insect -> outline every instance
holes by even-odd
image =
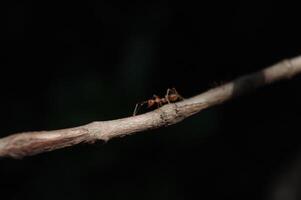
[[[176,102],[184,99],[176,90],[175,88],[174,88],[169,89],[168,87],[166,94],[164,98],[160,98],[159,96],[155,95],[153,95],[153,98],[142,102],[141,103],[137,103],[134,110],[133,115],[134,117],[138,112],[139,110],[142,106],[147,104],[147,108],[150,108],[155,106],[156,104],[158,108],[164,105],[164,104],[168,104],[172,102]]]

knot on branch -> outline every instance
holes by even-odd
[[[158,112],[159,116],[160,116],[161,126],[168,126],[176,123],[183,120],[186,117],[180,113],[179,110],[179,109],[176,103],[172,103],[174,104],[168,104],[156,110],[155,112]]]

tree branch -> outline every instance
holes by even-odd
[[[301,72],[301,56],[285,60],[258,72],[243,76],[233,81],[191,98],[175,103],[166,105],[156,110],[141,115],[129,117],[121,119],[106,121],[93,122],[86,125],[73,128],[59,130],[21,133],[16,134],[0,139],[0,157],[7,157],[20,158],[70,146],[85,142],[92,143],[97,140],[102,140],[107,141],[115,137],[119,137],[142,131],[171,125],[177,123],[190,116],[197,113],[206,108],[219,104],[257,88],[274,82],[283,79],[288,79]]]

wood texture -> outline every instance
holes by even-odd
[[[115,137],[119,137],[147,130],[171,125],[177,123],[190,116],[206,108],[219,104],[262,86],[269,84],[282,79],[288,79],[300,73],[301,71],[301,56],[292,59],[288,59],[260,71],[239,78],[233,81],[212,89],[206,92],[180,102],[166,105],[156,110],[141,115],[128,117],[126,118],[108,121],[93,122],[83,126],[72,128],[59,130],[21,133],[16,134],[0,139],[0,157],[4,157],[21,158],[25,156],[29,156],[44,152],[75,145],[80,143],[87,142],[92,143],[97,140],[102,140],[107,141]]]

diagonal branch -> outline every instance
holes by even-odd
[[[283,79],[288,79],[296,75],[301,72],[301,56],[292,59],[288,59],[278,63],[265,69],[239,78],[231,82],[215,88],[191,98],[175,103],[166,105],[156,110],[141,115],[108,121],[93,122],[86,125],[73,128],[49,131],[19,133],[0,139],[0,157],[8,157],[19,158],[66,147],[75,145],[79,143],[87,142],[92,143],[97,140],[102,140],[107,141],[115,137],[119,137],[142,131],[171,125],[177,123],[190,116],[197,113],[206,108],[222,103],[235,97],[251,91],[257,88],[277,81]]]

